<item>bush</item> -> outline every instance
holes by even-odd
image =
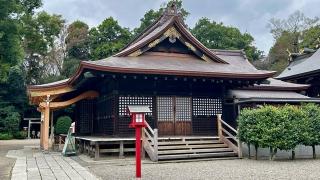
[[[281,130],[277,139],[277,144],[276,148],[280,149],[281,150],[292,150],[292,159],[296,158],[295,157],[295,152],[294,150],[297,145],[301,144],[302,140],[303,140],[304,122],[306,118],[305,114],[300,107],[290,105],[286,105],[280,108],[280,117],[279,119],[281,124],[277,125],[279,126]]]
[[[63,117],[59,117],[56,123],[55,130],[55,134],[67,134],[69,129],[72,122],[71,118],[68,116],[61,116]]]
[[[13,135],[14,138],[17,139],[26,139],[27,135],[27,131],[17,131],[19,132],[15,132]]]
[[[302,106],[302,109],[306,115],[306,116],[305,120],[303,124],[304,129],[302,135],[302,144],[308,146],[312,146],[313,154],[313,158],[316,158],[315,147],[316,145],[320,145],[320,106],[315,104],[306,104]]]
[[[0,130],[7,133],[12,134],[18,131],[19,129],[20,119],[21,119],[20,115],[17,111],[14,106],[9,106],[1,108],[0,109]]]
[[[243,109],[240,113],[238,120],[239,128],[239,139],[249,145],[252,144],[256,147],[256,156],[258,147],[270,148],[270,159],[273,159],[278,149],[281,150],[292,150],[292,159],[295,155],[294,148],[303,141],[303,132],[305,132],[304,124],[306,115],[300,108],[295,106],[287,105],[280,107],[265,105],[260,108],[254,109]]]
[[[257,115],[256,111],[248,108],[241,110],[238,121],[238,123],[239,134],[238,135],[240,140],[247,143],[248,144],[249,156],[250,159],[250,146],[251,144],[255,146],[256,154],[256,159],[257,157],[257,152],[260,142],[261,138],[260,129],[259,129],[257,120],[256,115]]]
[[[13,139],[13,136],[11,134],[5,133],[0,133],[0,140],[9,140]]]

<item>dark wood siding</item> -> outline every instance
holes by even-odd
[[[114,133],[115,117],[114,117],[116,104],[115,101],[116,97],[113,95],[105,95],[101,97],[100,96],[98,102],[97,100],[96,114],[96,118],[94,122],[94,134],[100,135],[98,134],[105,135],[113,135]]]
[[[75,115],[76,119],[76,134],[79,135],[90,135],[93,130],[92,128],[93,122],[95,118],[95,110],[96,100],[83,100],[76,103],[76,111]]]

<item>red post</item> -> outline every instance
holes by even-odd
[[[136,129],[136,178],[141,178],[141,126],[137,126],[135,129]]]

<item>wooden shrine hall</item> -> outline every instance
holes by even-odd
[[[76,73],[68,79],[47,84],[28,86],[28,92],[31,104],[37,105],[43,117],[41,128],[41,147],[47,151],[49,147],[48,139],[49,131],[50,113],[55,110],[75,103],[75,110],[76,134],[81,150],[99,157],[99,152],[120,152],[123,156],[124,144],[128,141],[133,141],[134,130],[129,128],[130,118],[126,111],[127,105],[148,105],[152,111],[146,117],[148,125],[143,131],[143,148],[153,161],[169,159],[228,156],[240,156],[239,143],[236,138],[236,123],[235,117],[230,117],[236,110],[231,102],[235,98],[229,96],[231,90],[252,87],[261,83],[275,74],[275,72],[258,70],[248,61],[244,52],[240,50],[228,50],[208,49],[193,36],[185,25],[175,5],[168,7],[161,17],[128,44],[118,53],[108,58],[95,61],[82,61]],[[102,150],[111,142],[120,142],[120,150]],[[309,98],[304,96],[298,98]]]

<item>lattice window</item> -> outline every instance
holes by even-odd
[[[157,97],[157,111],[158,121],[173,121],[174,119],[173,114],[174,116],[173,107],[173,101],[172,97]]]
[[[192,117],[191,110],[191,98],[185,97],[176,97],[176,121],[191,121]]]
[[[96,101],[94,100],[81,100],[83,101],[79,101],[76,105],[76,114],[77,124],[76,122],[77,129],[77,133],[80,134],[86,134],[91,133],[92,127],[92,123],[94,119],[95,115],[95,105]]]
[[[199,116],[203,115],[206,116],[210,116],[218,114],[222,114],[222,103],[221,99],[213,98],[193,98],[192,102],[193,104],[193,115]]]
[[[128,96],[119,96],[119,114],[120,116],[124,116],[128,115],[126,109],[128,105],[148,105],[150,107],[151,111],[150,113],[146,113],[146,115],[148,115],[152,116],[152,112],[153,108],[152,103],[152,97],[148,97]]]

